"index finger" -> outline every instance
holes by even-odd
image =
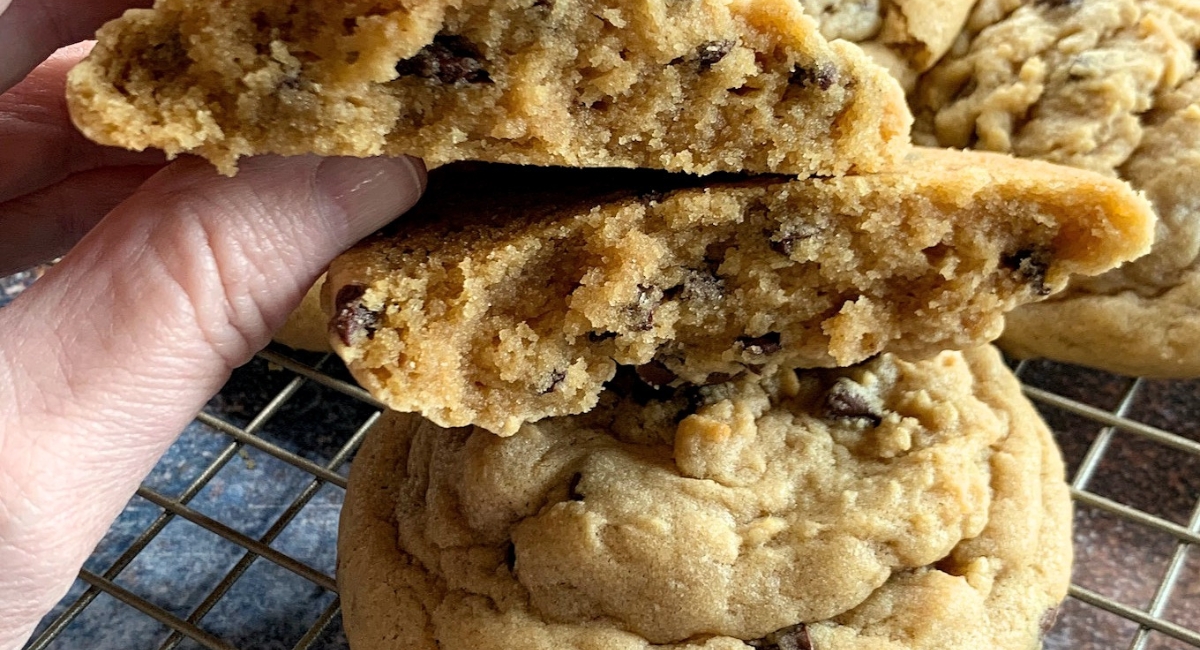
[[[119,16],[125,9],[151,6],[154,0],[0,0],[0,94],[15,85],[58,48],[87,39],[105,22]]]

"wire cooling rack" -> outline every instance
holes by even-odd
[[[42,623],[26,648],[121,648],[296,649],[345,649],[334,575],[336,523],[350,462],[367,429],[379,415],[378,404],[350,381],[337,360],[272,347],[239,371],[160,462],[80,574],[73,589]],[[1070,596],[1046,642],[1046,648],[1151,650],[1200,648],[1200,553],[1191,550],[1200,543],[1200,382],[1134,380],[1038,360],[1015,366],[1028,392],[1055,431],[1066,457],[1076,509],[1076,565]]]

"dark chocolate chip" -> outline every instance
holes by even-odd
[[[1082,2],[1082,0],[1034,0],[1035,5],[1053,9],[1064,8],[1077,8]]]
[[[733,373],[715,372],[707,375],[701,385],[708,386],[726,383],[731,381],[742,373]]]
[[[1015,271],[1022,281],[1029,285],[1034,294],[1040,296],[1048,296],[1051,292],[1050,288],[1045,284],[1046,276],[1050,266],[1051,252],[1043,248],[1023,249],[1002,258],[1002,264]]]
[[[336,312],[333,321],[332,326],[344,345],[351,345],[363,336],[372,337],[379,323],[380,314],[367,309],[359,302],[367,290],[365,286],[356,284],[350,284],[342,287],[338,292],[335,299]]]
[[[514,543],[510,541],[506,545],[504,558],[505,564],[511,573],[515,574],[517,558]]]
[[[679,377],[663,363],[657,360],[651,360],[650,362],[636,367],[636,372],[639,378],[647,384],[653,387],[658,388],[669,385]]]
[[[801,623],[774,632],[761,639],[753,640],[746,642],[751,646],[760,650],[815,650],[805,624]]]
[[[598,343],[618,337],[617,333],[609,331],[599,332],[593,332],[588,332],[588,340],[593,343]]]
[[[659,304],[652,288],[642,285],[638,285],[638,295],[635,302],[625,309],[631,322],[631,327],[638,331],[649,331],[653,329],[654,321],[654,313]]]
[[[711,41],[701,44],[697,49],[697,57],[701,70],[706,70],[720,61],[732,50],[736,43],[730,40],[722,40],[720,41]]]
[[[450,85],[462,82],[477,84],[492,82],[490,75],[484,66],[482,55],[474,44],[460,36],[439,34],[433,41],[412,57],[398,62],[395,69],[399,76],[415,76],[428,79],[435,79],[444,84]]]
[[[834,383],[825,396],[824,405],[825,416],[832,419],[864,419],[869,421],[872,426],[879,426],[882,422],[883,414],[877,411],[870,402],[866,395],[863,387],[847,378],[841,378]]]
[[[548,394],[552,392],[562,385],[566,377],[565,371],[555,370],[548,379],[542,392],[543,395]]]
[[[808,224],[802,224],[784,227],[777,231],[767,230],[762,231],[768,239],[769,248],[774,251],[785,256],[790,256],[793,251],[796,242],[813,237],[818,233],[818,228]]]
[[[569,478],[568,485],[568,496],[571,501],[584,501],[584,495],[577,490],[582,479],[582,475],[580,472],[576,472]]]
[[[789,78],[789,83],[802,87],[816,87],[823,91],[829,90],[838,80],[838,74],[836,68],[830,63],[821,63],[814,69],[799,67],[794,68]]]
[[[744,336],[739,338],[738,342],[742,347],[745,352],[755,355],[769,355],[778,352],[782,349],[781,340],[781,335],[776,332],[768,332],[767,334],[757,337]]]

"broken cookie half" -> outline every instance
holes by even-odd
[[[135,149],[161,148],[171,155],[188,152],[210,159],[223,173],[234,173],[238,157],[262,153],[366,156],[410,154],[424,158],[430,166],[461,160],[583,167],[642,167],[702,173],[718,171],[823,174],[878,170],[905,154],[911,119],[900,87],[854,45],[826,41],[799,4],[788,0],[646,0],[637,4],[613,0],[238,0],[216,3],[197,0],[157,0],[153,9],[134,10],[100,30],[95,51],[70,74],[68,92],[73,121],[93,141]]]
[[[845,367],[886,351],[914,358],[977,345],[999,335],[1005,311],[1059,291],[1072,274],[1095,275],[1145,252],[1153,234],[1150,206],[1123,182],[1088,172],[991,154],[918,149],[896,170],[869,175],[795,180],[782,177],[704,179],[647,171],[586,171],[473,164],[434,170],[426,199],[391,230],[349,251],[332,264],[324,298],[335,348],[364,387],[394,410],[419,412],[442,426],[478,425],[507,436],[525,422],[589,410],[619,365],[634,366],[643,380],[655,386],[721,383],[741,373],[770,373],[774,368]]]

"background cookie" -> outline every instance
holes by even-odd
[[[96,50],[70,74],[68,91],[73,118],[84,133],[99,142],[132,148],[160,147],[172,155],[187,151],[207,157],[230,174],[238,157],[258,153],[345,155],[412,154],[433,166],[464,159],[546,165],[661,168],[703,173],[721,170],[802,174],[873,170],[895,161],[908,147],[909,114],[900,87],[853,45],[827,42],[792,0],[719,0],[623,2],[619,0],[437,0],[350,2],[339,0],[239,0],[216,3],[193,0],[158,0],[153,10],[132,11],[100,30]]]
[[[907,91],[911,91],[919,74],[933,66],[951,46],[962,29],[973,5],[973,0],[802,0],[806,13],[817,19],[822,35],[831,40],[842,39],[856,43],[878,63],[888,69]]]
[[[1073,280],[1068,290],[1039,305],[1019,309],[1011,315],[1001,345],[1022,356],[1043,356],[1129,374],[1166,377],[1186,377],[1200,374],[1200,182],[1200,87],[1196,59],[1200,38],[1200,4],[1187,0],[1087,0],[1083,2],[1026,3],[1005,14],[1005,2],[987,2],[978,6],[968,27],[978,32],[964,37],[945,59],[923,78],[914,99],[918,139],[926,143],[1000,151],[1067,164],[1121,177],[1145,192],[1160,217],[1155,244],[1149,255],[1096,278]]]
[[[1072,272],[1097,273],[1141,253],[1152,235],[1149,208],[1122,183],[1093,174],[999,156],[922,149],[896,171],[857,177],[799,180],[765,176],[695,187],[695,177],[642,172],[474,167],[434,171],[426,199],[391,232],[348,251],[331,265],[324,304],[337,332],[334,346],[361,385],[394,410],[419,412],[443,426],[477,425],[509,435],[524,421],[586,411],[619,364],[639,366],[657,383],[714,383],[749,369],[845,366],[886,350],[912,357],[979,345],[999,335],[1003,313],[1018,304],[1041,299],[1061,287]]]
[[[1041,618],[1065,595],[1070,563],[1070,511],[1060,460],[1045,428],[994,350],[984,348],[912,364],[886,356],[854,369],[781,374],[772,379],[665,392],[634,384],[624,398],[611,392],[593,413],[528,425],[510,439],[475,430],[442,430],[416,417],[389,414],[368,439],[354,464],[339,539],[339,579],[348,637],[356,650],[707,648],[727,650],[770,647],[855,648],[1031,648],[1038,642]]]

